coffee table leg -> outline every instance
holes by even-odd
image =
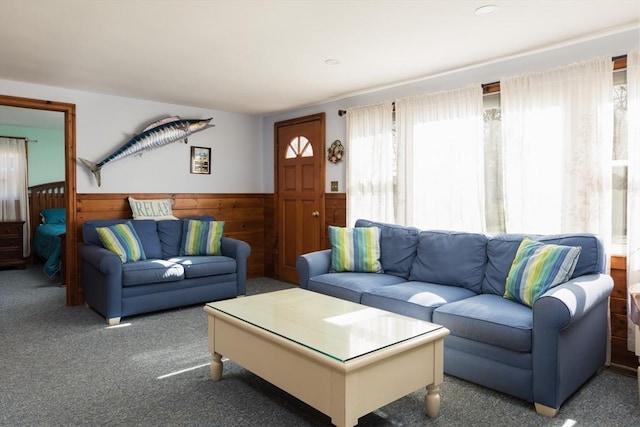
[[[438,416],[440,404],[440,397],[439,393],[440,389],[439,385],[431,384],[427,386],[427,393],[425,399],[426,413],[430,418],[434,418]]]
[[[212,355],[212,359],[210,368],[211,372],[212,380],[217,381],[221,379],[223,367],[223,364],[221,359],[222,357],[221,355],[213,351]]]

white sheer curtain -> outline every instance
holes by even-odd
[[[395,223],[394,207],[395,203],[394,181],[395,173],[395,153],[393,135],[393,106],[392,101],[369,106],[351,108],[347,110],[347,130],[346,153],[347,185],[347,225],[352,226],[358,218],[390,223]]]
[[[609,56],[550,70],[501,79],[501,103],[503,128],[505,215],[506,231],[544,234],[574,232],[589,232],[599,235],[608,251],[611,239],[613,108],[613,91],[612,62]]]
[[[627,100],[628,154],[627,209],[627,272],[628,286],[640,282],[640,50],[636,48],[627,55]],[[635,351],[635,342],[632,323],[629,319],[628,350]]]
[[[401,99],[396,102],[396,111],[398,138],[398,222],[424,229],[441,229],[485,232],[483,110],[482,87],[478,84],[454,90]]]
[[[23,233],[23,241],[24,257],[28,256],[30,250],[29,245],[28,184],[27,169],[26,140],[22,139],[0,137],[0,220],[21,220],[25,221]]]

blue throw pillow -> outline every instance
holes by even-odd
[[[570,278],[574,270],[581,251],[581,247],[564,246],[552,244],[544,244],[525,237],[519,247],[508,275],[506,282],[504,297],[524,304],[531,307],[540,296],[550,288],[566,281]]]
[[[358,219],[355,224],[355,227],[378,227],[380,230],[380,260],[382,268],[386,274],[390,274],[405,278],[409,278],[412,265],[416,255],[416,250],[420,231],[418,228],[371,221],[363,219]]]
[[[131,223],[128,220],[127,222],[105,227],[96,227],[97,234],[105,248],[118,255],[123,263],[133,262],[146,259],[145,253],[139,238]]]

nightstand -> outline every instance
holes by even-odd
[[[12,266],[24,269],[26,266],[26,261],[23,255],[23,233],[24,221],[0,221],[0,267]]]

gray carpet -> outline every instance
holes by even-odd
[[[47,279],[38,266],[25,270],[0,270],[0,426],[331,426],[329,418],[230,361],[225,362],[222,381],[211,382],[207,346],[206,316],[201,306],[197,306],[125,318],[122,326],[108,328],[102,316],[83,306],[64,308],[65,289],[55,286],[59,281]],[[562,407],[556,418],[550,419],[537,415],[530,404],[447,375],[441,389],[441,408],[439,417],[430,420],[424,413],[424,390],[418,391],[359,419],[361,426],[640,426],[640,409],[635,378],[606,369],[592,379]],[[265,278],[249,280],[248,291],[252,294],[287,288],[288,284]]]

